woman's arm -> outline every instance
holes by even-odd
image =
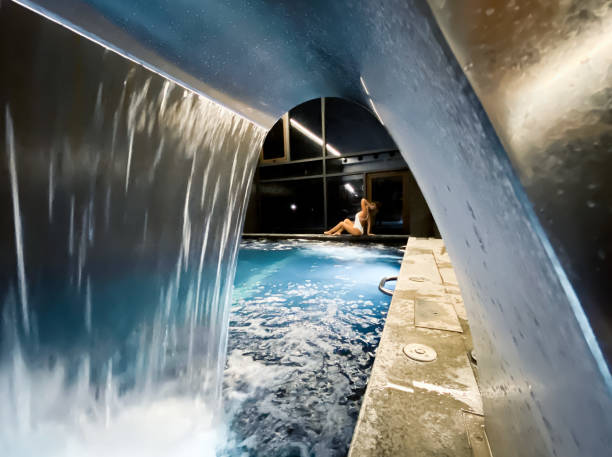
[[[366,213],[367,215],[367,210],[373,210],[377,207],[373,203],[364,198],[362,198],[361,201],[361,208],[365,215]]]
[[[373,235],[371,231],[371,222],[372,218],[371,215],[369,215],[367,221],[367,235]]]

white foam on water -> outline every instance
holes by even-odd
[[[88,387],[87,381],[66,389],[65,369],[59,364],[52,370],[28,370],[18,352],[12,367],[4,367],[0,371],[0,398],[14,398],[14,406],[3,405],[0,415],[3,425],[0,431],[0,455],[15,457],[45,456],[50,457],[152,457],[183,456],[214,457],[219,446],[224,442],[226,434],[224,423],[219,421],[208,404],[196,398],[175,396],[153,398],[138,394],[118,398],[114,393],[102,400],[96,397],[96,391]]]
[[[389,274],[397,257],[386,251],[374,253],[389,256],[384,265],[369,262],[366,268],[359,259],[362,250],[350,247],[334,248],[331,253],[325,251],[326,243],[260,242],[244,242],[245,250],[262,251],[284,251],[278,254],[269,252],[267,261],[255,255],[246,261],[249,274],[242,274],[244,280],[237,283],[234,296],[236,303],[232,309],[229,344],[230,348],[225,375],[225,393],[227,412],[231,425],[230,438],[223,455],[299,455],[323,457],[345,455],[359,409],[360,396],[365,388],[374,348],[380,334],[385,304],[389,300],[377,291],[378,274]],[[340,284],[333,283],[334,262],[329,261],[332,256],[343,258],[338,265],[348,271],[347,282]],[[357,293],[364,280],[371,293]],[[320,270],[314,273],[307,265],[312,262],[320,264]]]

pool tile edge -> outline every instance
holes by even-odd
[[[481,399],[473,367],[468,356],[471,347],[471,338],[460,293],[450,261],[442,240],[409,238],[396,287],[389,310],[349,451],[349,457],[437,456],[443,455],[487,457],[487,450]],[[426,321],[423,325],[415,326],[415,306],[426,302],[434,307],[430,314],[436,314],[435,304],[451,305],[462,328],[460,332],[439,329],[435,321]],[[431,362],[421,362],[410,359],[404,353],[403,348],[410,343],[423,344],[435,350],[438,358]]]

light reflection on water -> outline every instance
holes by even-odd
[[[381,277],[398,274],[402,253],[396,248],[302,241],[278,242],[251,241],[243,243],[239,257],[230,325],[228,361],[225,373],[225,400],[231,428],[228,448],[225,452],[229,455],[286,456],[343,456],[347,453],[390,300],[376,289]]]

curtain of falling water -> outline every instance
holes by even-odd
[[[0,10],[1,107],[0,202],[2,212],[0,278],[0,456],[43,455],[205,455],[212,452],[220,432],[217,428],[222,373],[225,359],[229,304],[239,239],[253,167],[265,132],[246,120],[16,6],[3,4]]]

